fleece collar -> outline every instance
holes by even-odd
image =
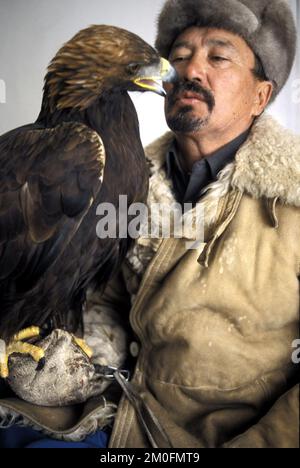
[[[255,198],[264,198],[274,226],[278,225],[275,209],[277,200],[284,204],[300,207],[300,138],[294,135],[282,127],[269,115],[263,115],[253,124],[248,138],[238,151],[234,162],[229,164],[219,173],[216,181],[209,185],[197,205],[201,210],[203,217],[200,221],[205,229],[214,226],[218,218],[218,210],[220,199],[231,195],[231,205],[240,202],[243,192]],[[176,203],[171,181],[167,176],[165,166],[166,154],[174,139],[174,134],[169,132],[146,148],[146,154],[149,161],[151,175],[148,202],[149,208],[153,203],[171,207]],[[151,238],[141,236],[136,241],[132,250],[127,254],[127,259],[137,273],[142,275],[154,254],[158,249],[162,241],[161,237]],[[185,227],[183,238],[194,240],[197,230],[196,218],[197,220],[196,207],[182,217],[188,216],[188,222],[184,223]],[[147,223],[151,222],[159,232],[163,222],[162,216],[158,216],[150,209]],[[224,229],[230,220],[230,215],[225,222],[220,225],[220,229]],[[174,230],[173,235],[179,234]],[[207,264],[208,252],[205,260]],[[209,245],[209,250],[213,247]]]
[[[278,198],[282,203],[294,206],[300,206],[300,138],[284,128],[269,115],[264,113],[253,125],[248,139],[241,147],[236,156],[234,165],[230,165],[232,170],[230,185],[233,188],[250,195],[254,198]],[[160,182],[164,184],[167,192],[169,201],[174,198],[170,181],[163,174],[166,153],[174,138],[173,133],[169,132],[146,148],[146,154],[149,159],[152,174],[155,179],[155,173],[159,173]],[[219,175],[218,179],[220,182],[224,175],[223,170]],[[225,167],[225,171],[228,175],[229,167]]]

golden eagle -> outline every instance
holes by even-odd
[[[108,202],[118,207],[119,194],[126,194],[128,204],[146,201],[148,186],[148,174],[142,145],[140,140],[138,119],[128,91],[151,91],[164,95],[160,80],[169,80],[174,71],[167,61],[160,58],[155,50],[135,34],[113,26],[95,25],[81,31],[62,47],[49,65],[45,80],[41,111],[35,123],[11,131],[0,137],[0,338],[11,343],[8,353],[29,351],[37,361],[43,356],[29,349],[28,344],[17,341],[31,335],[32,331],[12,337],[21,330],[32,325],[39,327],[51,322],[51,328],[62,328],[75,333],[80,327],[87,288],[94,283],[105,284],[121,263],[129,247],[130,238],[100,239],[96,236],[96,210],[99,203]],[[7,376],[7,359],[2,365],[2,377]]]

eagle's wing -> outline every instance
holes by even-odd
[[[33,128],[10,132],[0,138],[0,294],[4,284],[13,279],[19,280],[25,289],[32,287],[34,283],[55,261],[64,250],[78,229],[101,187],[105,164],[105,151],[103,143],[98,134],[84,125],[72,122],[63,124],[51,129],[37,129]]]

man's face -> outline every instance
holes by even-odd
[[[180,79],[178,83],[165,85],[168,96],[166,100],[165,108],[167,123],[174,132],[187,134],[202,131],[222,132],[238,123],[245,121],[245,128],[251,124],[253,117],[257,115],[258,81],[254,76],[252,71],[255,65],[255,56],[244,40],[238,36],[225,30],[209,28],[190,27],[178,36],[171,49],[169,60],[176,69]]]

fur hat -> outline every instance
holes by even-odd
[[[178,35],[190,26],[209,27],[224,29],[241,36],[260,59],[267,77],[276,84],[272,99],[273,101],[288,79],[294,61],[296,50],[296,28],[292,13],[286,0],[167,0],[161,12],[159,19],[156,47],[162,56],[168,58],[171,47]]]

